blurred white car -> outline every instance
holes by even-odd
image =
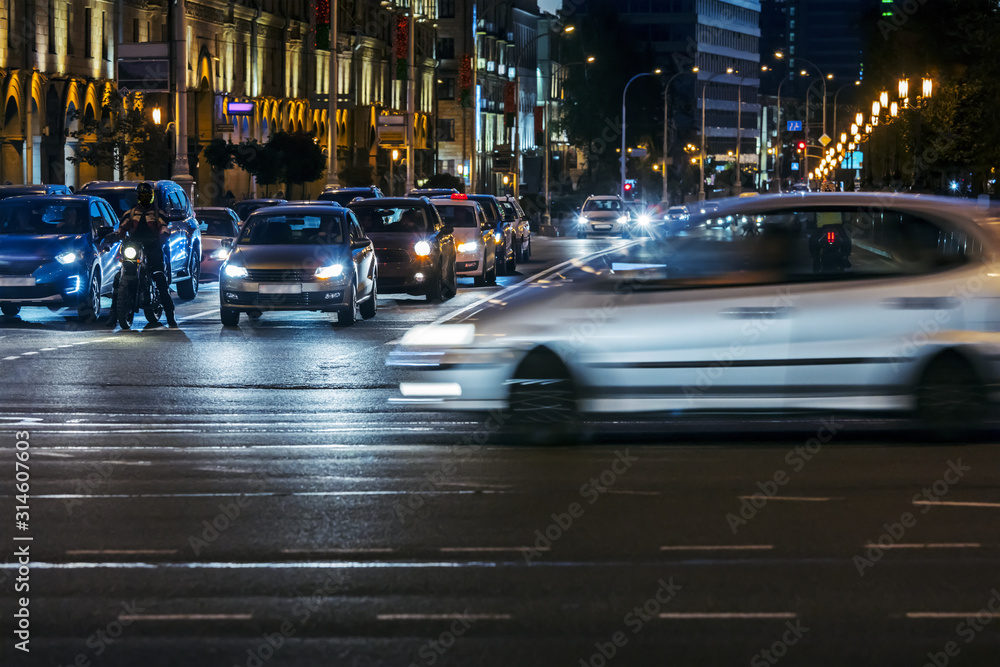
[[[400,385],[401,400],[428,402],[449,410],[511,410],[513,421],[559,432],[581,415],[697,411],[904,411],[937,428],[971,426],[988,416],[997,396],[1000,367],[1000,276],[998,223],[952,199],[844,193],[772,196],[730,200],[709,215],[761,221],[761,233],[752,237],[703,234],[637,243],[562,271],[563,280],[537,280],[463,320],[411,330],[390,357],[390,365],[415,368],[415,378]],[[823,262],[824,253],[843,252],[838,263]]]

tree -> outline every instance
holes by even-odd
[[[278,159],[280,166],[280,179],[286,183],[286,191],[291,192],[291,185],[295,184],[300,185],[318,180],[322,177],[325,171],[327,161],[313,134],[305,132],[288,133],[284,132],[278,132],[269,139],[267,145],[279,155]]]
[[[162,166],[170,162],[170,147],[166,132],[146,117],[140,104],[126,105],[125,101],[117,91],[110,89],[105,93],[99,117],[88,117],[76,110],[72,111],[71,120],[78,121],[78,129],[70,132],[69,136],[77,140],[76,154],[66,159],[74,165],[83,163],[96,167],[115,167],[122,176],[129,172],[145,177],[150,172],[160,171]]]
[[[234,146],[233,160],[235,164],[255,178],[257,184],[265,186],[265,197],[268,193],[269,186],[278,182],[281,174],[281,155],[268,143],[262,144],[252,138],[243,141]]]

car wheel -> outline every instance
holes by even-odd
[[[524,261],[528,262],[531,258],[532,253],[531,242],[531,238],[529,235],[528,240],[527,249],[526,249]]]
[[[935,438],[950,440],[972,433],[981,426],[988,412],[989,404],[987,390],[977,372],[968,360],[954,352],[947,352],[932,360],[923,373],[916,389],[916,416]]]
[[[523,249],[523,239],[516,241],[515,252],[515,258],[516,262],[521,263],[525,261]]]
[[[5,316],[12,317],[17,316],[21,310],[21,306],[11,305],[6,304],[1,306],[0,305],[0,310]]]
[[[337,326],[348,326],[352,325],[356,322],[358,306],[357,297],[357,289],[356,284],[352,281],[350,285],[348,304],[338,311],[338,317]]]
[[[457,269],[456,262],[453,261],[450,263],[451,269],[449,273],[450,277],[444,286],[443,291],[444,298],[447,300],[456,297],[458,292],[457,275]]]
[[[427,286],[426,297],[427,302],[437,302],[443,300],[444,286],[443,268],[439,266],[437,271],[435,272],[432,284]]]
[[[189,259],[189,273],[190,279],[186,279],[177,285],[177,292],[179,297],[186,300],[193,300],[197,295],[199,287],[200,273],[200,252],[195,252],[196,249],[192,248],[191,255]]]
[[[511,257],[505,264],[505,269],[506,275],[511,275],[515,274],[517,264],[516,251]]]
[[[247,315],[250,320],[259,320],[262,316],[263,312],[259,310],[251,310],[247,311]]]
[[[367,320],[375,317],[377,312],[377,279],[373,279],[372,292],[368,300],[360,305],[360,311],[362,318]]]
[[[480,274],[474,277],[474,282],[475,286],[480,287],[485,286],[488,281],[488,277],[486,265],[486,260],[487,256],[484,252],[482,259],[482,263],[481,270]]]
[[[497,270],[496,261],[494,261],[492,268],[487,272],[485,278],[485,282],[489,285],[496,285],[497,281]]]
[[[96,271],[92,273],[89,286],[87,292],[82,298],[77,310],[78,318],[82,323],[92,323],[100,317],[101,311],[101,283],[100,276]]]
[[[222,325],[233,327],[238,325],[240,316],[240,311],[223,307],[220,310],[220,317]]]
[[[573,444],[579,441],[580,423],[577,408],[577,392],[567,366],[552,352],[544,348],[530,352],[517,368],[510,383],[509,406],[509,422],[514,433],[520,441],[527,441],[533,444]]]

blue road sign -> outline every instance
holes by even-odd
[[[797,171],[800,169],[800,165],[798,162],[795,162],[791,163],[791,170],[793,171]]]
[[[787,130],[785,131],[792,132],[803,131],[803,121],[787,121]]]

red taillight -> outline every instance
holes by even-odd
[[[826,233],[826,242],[832,244],[836,242],[836,231],[831,230]]]
[[[469,197],[465,194],[457,193],[456,194],[452,194],[450,198],[453,200],[467,200],[468,198]]]

